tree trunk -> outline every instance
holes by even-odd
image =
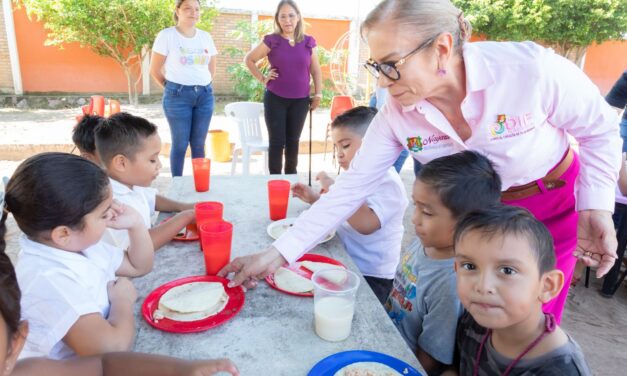
[[[127,80],[127,88],[130,105],[138,105],[138,99],[135,80],[133,78],[132,67],[125,63],[123,66],[124,72],[126,76]]]
[[[579,46],[564,44],[562,45],[557,45],[553,46],[556,52],[562,56],[563,56],[575,63],[579,68],[583,70],[587,48],[587,46]]]

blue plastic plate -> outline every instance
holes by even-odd
[[[408,364],[398,359],[385,354],[371,351],[356,350],[337,353],[329,356],[320,361],[309,371],[308,376],[332,376],[339,370],[348,365],[359,362],[376,362],[384,364],[397,371],[402,375],[413,376],[421,376],[421,373]]]

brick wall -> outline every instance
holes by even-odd
[[[219,94],[233,94],[233,83],[229,78],[227,71],[228,66],[242,61],[244,57],[230,58],[224,49],[229,46],[233,46],[242,49],[246,54],[251,48],[250,44],[240,40],[236,40],[230,36],[231,31],[235,30],[236,24],[241,21],[251,22],[251,13],[229,13],[221,12],[217,19],[211,32],[213,38],[219,53],[216,73],[213,85],[215,92]]]
[[[4,20],[3,6],[0,6],[0,92],[13,93],[14,90],[12,77],[10,61],[8,46],[7,37]]]

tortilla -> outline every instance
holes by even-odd
[[[333,264],[321,262],[306,261],[302,261],[301,265],[307,269],[313,272],[326,269],[335,269],[339,271],[335,273],[330,272],[325,274],[325,279],[331,282],[336,284],[340,284],[344,282],[346,278],[347,273],[344,273],[345,268],[341,266]]]
[[[154,313],[154,319],[157,320],[165,317],[177,321],[194,321],[203,319],[214,315],[221,311],[226,306],[229,298],[225,291],[222,283],[216,282],[193,282],[188,284],[175,287],[166,292],[159,301],[159,307]]]
[[[381,363],[375,362],[357,362],[342,368],[335,373],[334,376],[397,376],[402,374],[386,365]]]
[[[216,306],[212,308],[205,311],[182,313],[175,311],[170,310],[160,305],[158,310],[156,310],[153,316],[156,321],[164,317],[176,321],[185,322],[201,320],[213,316],[222,311],[227,304],[229,299],[228,295],[225,293],[224,295]]]
[[[277,287],[288,292],[299,293],[311,292],[313,289],[313,283],[308,279],[300,275],[289,269],[282,267],[280,267],[274,275],[274,281]]]
[[[182,313],[188,313],[206,311],[215,307],[224,293],[224,287],[222,283],[218,282],[194,282],[175,287],[167,291],[161,298],[159,302],[159,306],[174,311]]]

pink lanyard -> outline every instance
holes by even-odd
[[[545,313],[545,330],[514,359],[509,365],[505,371],[501,376],[507,376],[520,359],[536,346],[548,333],[554,332],[557,326],[555,318],[552,313]],[[473,376],[478,376],[479,366],[480,360],[483,349],[486,342],[493,332],[490,328],[483,338],[480,344],[476,357],[474,364]]]

